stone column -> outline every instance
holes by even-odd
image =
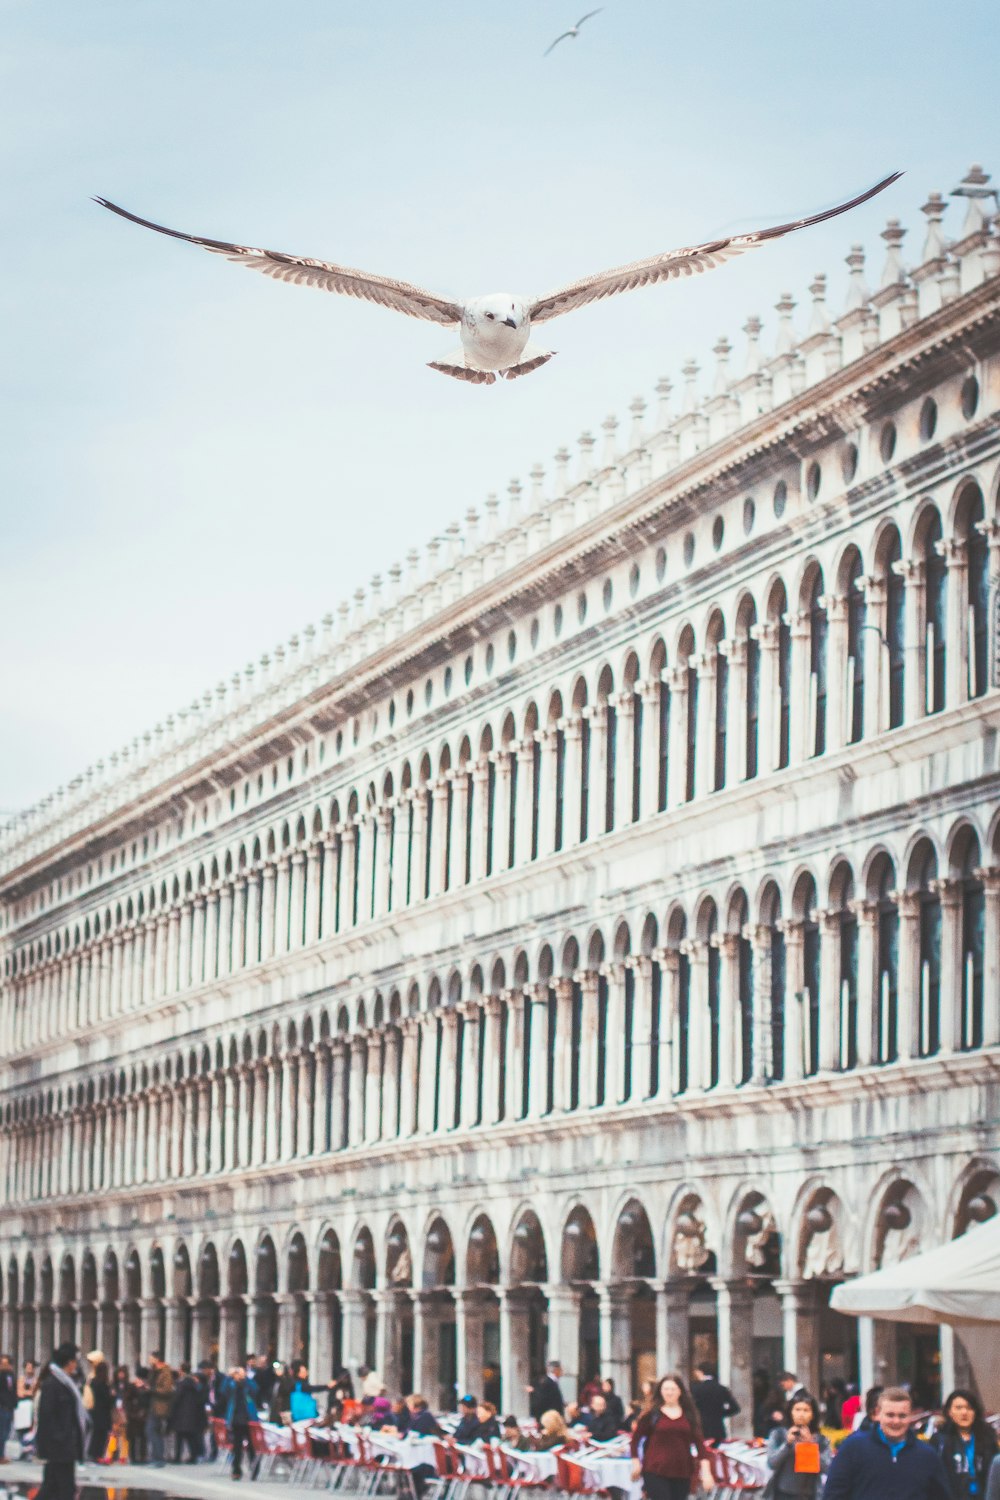
[[[409,900],[411,904],[425,899],[427,893],[426,878],[426,865],[427,813],[429,790],[427,783],[421,783],[410,791],[412,806],[412,829],[410,841],[410,865]]]
[[[434,1128],[434,1100],[437,1063],[437,1026],[438,1016],[436,1012],[421,1014],[418,1020],[420,1031],[419,1060],[416,1103],[417,1133],[423,1136],[431,1134]]]
[[[955,708],[968,700],[968,632],[967,619],[968,597],[967,570],[967,545],[964,539],[946,538],[935,543],[936,552],[945,558],[947,569],[946,605],[947,643],[945,670],[945,708]]]
[[[876,1016],[876,975],[875,971],[877,903],[860,899],[851,902],[851,908],[857,916],[858,932],[858,991],[857,1000],[858,1062],[860,1066],[870,1066],[877,1057]]]
[[[636,681],[635,687],[642,700],[640,760],[639,819],[654,815],[659,809],[659,743],[661,683],[658,677]]]
[[[236,965],[234,958],[235,934],[234,902],[241,902],[240,889],[241,882],[226,881],[221,887],[219,895],[219,937],[217,973],[221,978],[230,975]]]
[[[472,770],[472,825],[470,871],[470,881],[476,882],[485,878],[487,861],[487,843],[489,823],[489,757],[482,757],[474,763]]]
[[[576,1399],[580,1374],[580,1316],[582,1293],[577,1287],[558,1284],[546,1287],[548,1302],[548,1360],[560,1360],[563,1370],[560,1382],[565,1400]]]
[[[371,1028],[366,1034],[364,1095],[365,1105],[364,1142],[369,1145],[382,1137],[380,1104],[381,1086],[384,1075],[384,1059],[382,1053],[382,1034]]]
[[[933,883],[941,905],[941,958],[939,1055],[948,1055],[961,1050],[962,1026],[962,888],[959,880],[941,879]]]
[[[752,1035],[753,1065],[750,1082],[757,1086],[764,1084],[773,1073],[773,1056],[771,974],[771,929],[763,924],[745,926],[744,935],[752,943],[754,972],[754,1005]]]
[[[752,1431],[754,1402],[753,1385],[753,1298],[749,1283],[742,1281],[728,1281],[724,1278],[712,1278],[712,1285],[716,1293],[716,1303],[719,1355],[719,1381],[730,1388],[742,1410],[737,1422],[744,1433]],[[797,1366],[785,1363],[787,1369],[794,1371]]]
[[[515,821],[515,844],[514,865],[520,867],[530,862],[532,849],[534,759],[534,738],[530,735],[516,745],[517,767]]]
[[[612,802],[611,828],[625,827],[633,821],[635,752],[635,703],[633,692],[627,689],[616,696],[614,702],[616,713],[616,741],[615,774],[611,792]]]
[[[680,1008],[680,950],[674,946],[660,950],[662,979],[661,988],[659,1097],[674,1097],[680,1090],[679,1012]]]
[[[983,993],[984,997],[983,1042],[984,1049],[1000,1044],[1000,868],[992,865],[975,869],[974,874],[984,885],[984,974]]]
[[[413,1312],[413,1372],[415,1388],[428,1394],[428,1399],[432,1406],[437,1404],[437,1396],[439,1383],[434,1335],[436,1324],[432,1316],[433,1304],[425,1293],[417,1291],[412,1294]]]
[[[505,1121],[510,1122],[524,1117],[523,1082],[525,1041],[526,999],[523,991],[516,989],[504,990],[503,998],[507,1005],[507,1026],[505,1078]]]
[[[211,981],[218,977],[220,960],[219,952],[220,944],[219,938],[220,930],[220,891],[217,885],[209,889],[206,899],[205,951],[204,968],[204,980]]]
[[[715,788],[715,731],[717,680],[716,650],[710,649],[697,658],[698,692],[696,738],[696,759],[695,796],[709,795]]]
[[[797,1082],[807,1075],[806,1045],[808,1034],[809,1017],[804,985],[804,924],[800,920],[788,919],[777,924],[785,939],[785,1008],[784,1079]]]
[[[496,767],[494,797],[492,869],[495,874],[505,871],[510,867],[511,776],[512,752],[510,748],[506,747],[492,753],[491,757]]]
[[[358,816],[357,823],[359,843],[357,853],[358,875],[357,924],[363,923],[371,919],[373,911],[375,844],[377,836],[377,822],[375,809],[370,809],[365,813]]]
[[[304,926],[307,915],[306,908],[306,855],[302,849],[296,849],[291,856],[291,868],[289,902],[290,914],[289,937],[289,948],[293,950],[302,947],[304,939]]]
[[[184,1329],[182,1312],[184,1305],[183,1299],[166,1299],[164,1305],[166,1317],[165,1324],[164,1359],[170,1365],[176,1368],[185,1358],[183,1341]]]
[[[345,1036],[337,1036],[331,1044],[332,1058],[332,1099],[331,1150],[342,1150],[348,1143],[347,1121],[348,1097],[347,1061],[350,1054],[350,1042]]]
[[[295,1153],[297,1157],[304,1158],[310,1156],[316,1148],[312,1139],[313,1107],[314,1094],[318,1086],[318,1077],[316,1073],[316,1055],[314,1049],[304,1045],[297,1056],[295,1123]]]
[[[608,1376],[614,1380],[616,1392],[626,1393],[630,1390],[632,1378],[631,1359],[632,1330],[631,1323],[631,1297],[627,1287],[599,1284],[597,1288],[600,1304],[599,1370],[602,1376]],[[588,1377],[592,1371],[583,1371]]]
[[[339,892],[338,899],[339,921],[339,930],[344,931],[353,928],[355,924],[354,911],[354,898],[357,848],[356,844],[357,832],[354,822],[349,820],[340,827],[341,847],[339,865]]]
[[[565,1111],[571,1109],[572,1029],[573,981],[568,978],[560,978],[555,983],[557,1018],[556,1025],[553,1111]],[[489,1052],[486,1058],[486,1075],[488,1079],[491,1060]]]
[[[538,823],[538,856],[543,858],[555,852],[557,775],[558,771],[558,727],[553,724],[539,731],[536,736],[541,748],[540,763],[539,810]]]
[[[278,857],[276,864],[274,926],[273,949],[274,954],[284,954],[289,948],[291,901],[291,854],[286,853]]]
[[[160,1344],[159,1300],[154,1298],[144,1298],[139,1300],[140,1340],[143,1357],[143,1361],[148,1363],[149,1356]]]
[[[720,951],[719,1067],[718,1085],[720,1089],[731,1089],[742,1074],[736,1063],[737,1039],[741,1036],[739,988],[739,935],[735,933],[715,933],[711,940]]]
[[[501,1379],[501,1408],[505,1411],[525,1411],[528,1404],[527,1388],[532,1376],[530,1361],[529,1312],[522,1293],[516,1288],[504,1287],[499,1289],[499,1323]]]
[[[619,962],[605,965],[603,971],[607,979],[607,998],[605,1044],[605,1105],[614,1108],[624,1100],[625,993],[625,965]]]
[[[583,715],[589,720],[590,728],[589,743],[588,814],[588,840],[603,836],[607,827],[608,800],[607,796],[608,704],[602,699],[583,710]]]
[[[382,805],[376,811],[377,839],[374,902],[373,915],[377,918],[384,916],[389,911],[390,877],[392,850],[393,822],[393,807]]]
[[[692,1283],[685,1280],[678,1280],[658,1287],[656,1294],[656,1321],[657,1367],[660,1371],[688,1370],[690,1359],[689,1304]]]
[[[448,784],[446,776],[441,776],[433,783],[432,798],[433,803],[431,829],[430,874],[428,896],[433,897],[440,895],[446,888],[446,878],[448,854],[447,828]]]
[[[821,1072],[839,1071],[841,1059],[841,911],[835,907],[816,911],[820,927],[820,994],[819,1001],[820,1023],[819,1064]]]
[[[247,913],[250,902],[249,890],[254,879],[241,876],[234,881],[233,894],[233,917],[232,940],[230,959],[230,972],[238,972],[250,961],[247,953],[248,941]]]
[[[597,1040],[598,1030],[598,999],[599,977],[595,971],[579,971],[575,977],[581,988],[581,1017],[579,1063],[579,1097],[581,1108],[595,1107],[598,1100]]]
[[[768,775],[777,768],[780,748],[780,712],[779,627],[776,621],[763,621],[751,627],[750,634],[759,643],[758,760],[759,775]]]
[[[809,614],[804,611],[792,611],[785,615],[785,623],[789,626],[791,635],[790,690],[790,765],[799,764],[812,753],[813,746],[808,741],[812,716],[810,710],[810,651],[811,639]]]
[[[817,1390],[820,1377],[818,1339],[818,1327],[816,1283],[808,1281],[778,1281],[773,1284],[781,1299],[784,1349],[783,1360],[784,1368],[795,1373],[808,1390]]]
[[[175,993],[179,987],[181,912],[179,906],[173,905],[168,915],[168,932],[166,986],[167,993]],[[93,984],[93,957],[91,968]]]
[[[548,985],[544,983],[531,986],[525,993],[530,1008],[529,1115],[532,1119],[544,1118],[548,1109],[548,1059],[550,1042],[549,1033]]]
[[[561,721],[564,737],[564,784],[562,846],[567,849],[577,846],[580,842],[583,769],[583,754],[582,719],[578,716],[568,716]]]
[[[924,563],[919,560],[901,560],[892,564],[893,571],[904,580],[904,724],[924,716],[926,709],[926,677],[925,673],[926,617]]]
[[[404,1139],[410,1137],[416,1129],[415,1111],[417,1078],[417,1042],[419,1022],[415,1016],[406,1016],[400,1023],[402,1040],[400,1108],[399,1135]]]
[[[474,1127],[479,1121],[479,1029],[483,1019],[482,1008],[477,1002],[469,1002],[461,1008],[464,1020],[462,1057],[460,1061],[461,1075],[461,1127],[468,1129]]]
[[[850,719],[850,706],[848,699],[847,649],[848,645],[848,601],[846,596],[827,591],[819,601],[827,616],[827,678],[826,747],[828,752],[835,752],[847,744]]]
[[[439,1091],[438,1130],[451,1131],[455,1126],[457,1077],[457,1047],[458,1017],[455,1009],[445,1009],[441,1017],[443,1030],[441,1060],[441,1074]]]
[[[900,891],[895,894],[899,917],[898,953],[898,1055],[901,1061],[920,1056],[920,1014],[921,992],[920,933],[920,898],[917,892]]]
[[[358,1371],[366,1362],[366,1318],[367,1300],[364,1292],[352,1289],[340,1292],[342,1315],[342,1359],[356,1386],[359,1384]]]
[[[334,1377],[334,1359],[332,1313],[335,1296],[333,1292],[319,1291],[307,1294],[309,1330],[310,1369],[314,1383],[322,1383]]]
[[[688,956],[690,969],[688,1048],[688,1093],[701,1093],[707,1088],[710,1075],[710,1037],[708,951],[707,943],[694,939],[686,939],[681,946],[683,952]]]
[[[338,857],[336,834],[332,831],[323,838],[323,853],[321,886],[322,890],[318,937],[326,939],[337,930],[337,891]]]
[[[688,677],[686,664],[665,670],[662,675],[671,696],[669,726],[667,808],[672,809],[683,806],[686,801],[688,752]]]
[[[366,1069],[366,1052],[365,1039],[360,1035],[355,1035],[349,1039],[350,1057],[350,1090],[348,1143],[352,1148],[361,1145],[364,1138],[364,1116]]]
[[[482,1124],[487,1125],[495,1124],[499,1119],[500,1093],[502,1018],[502,1002],[497,996],[485,996],[481,1023],[486,1027],[483,1061]]]

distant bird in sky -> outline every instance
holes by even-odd
[[[459,325],[461,345],[429,365],[432,369],[467,382],[491,384],[499,377],[511,380],[534,371],[550,359],[555,352],[530,341],[531,326],[625,291],[709,270],[746,251],[848,211],[880,193],[903,174],[896,171],[856,198],[812,216],[760,231],[714,239],[696,246],[673,250],[580,279],[542,297],[530,299],[504,291],[457,302],[402,281],[316,259],[203,238],[176,231],[137,216],[101,197],[93,200],[122,217],[163,234],[192,243],[281,281],[311,286],[373,302],[407,315],[447,326]]]
[[[543,56],[547,56],[564,40],[578,37],[580,29],[586,21],[599,13],[604,8],[600,7],[585,14],[570,29],[558,36],[546,50]]]

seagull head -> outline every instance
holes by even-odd
[[[477,324],[485,331],[489,331],[491,326],[498,328],[518,329],[523,326],[526,318],[526,311],[523,302],[507,293],[495,293],[475,300],[474,309]]]

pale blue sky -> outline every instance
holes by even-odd
[[[813,272],[828,271],[837,312],[848,244],[863,238],[880,270],[879,231],[890,214],[910,226],[910,258],[919,252],[927,190],[950,191],[975,159],[998,171],[995,2],[968,0],[955,13],[927,0],[845,2],[610,0],[579,37],[543,60],[544,46],[588,7],[579,0],[357,0],[88,0],[2,0],[0,66],[2,413],[0,499],[3,508],[1,809],[26,805],[298,629],[531,466],[669,376],[691,350],[706,364],[720,332],[735,340],[749,312],[765,317],[764,346],[774,334],[773,302],[786,286],[804,303]],[[731,228],[750,228],[819,209],[899,167],[908,175],[877,202],[690,283],[632,294],[549,325],[558,359],[511,387],[467,387],[424,368],[454,342],[449,331],[306,289],[289,288],[115,219],[88,201],[94,192],[182,230],[331,258],[415,280],[443,293],[541,292],[574,276]]]

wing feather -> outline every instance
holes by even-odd
[[[189,242],[280,281],[313,287],[369,301],[413,317],[448,326],[461,321],[462,307],[457,304],[409,283],[315,259],[204,238],[173,230],[139,217],[103,198],[95,198],[97,203],[124,218],[160,233]]]
[[[531,323],[542,322],[580,307],[626,291],[677,278],[701,273],[721,265],[734,257],[787,234],[842,214],[873,197],[898,179],[903,173],[895,172],[861,195],[826,211],[792,222],[747,234],[718,239],[696,246],[673,250],[581,279],[538,299],[530,307]]]

